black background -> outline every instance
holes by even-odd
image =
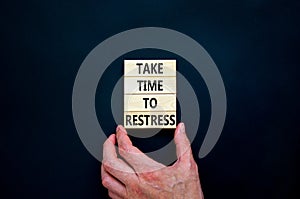
[[[80,65],[88,53],[98,44],[110,36],[128,29],[147,26],[156,26],[174,29],[190,36],[202,45],[215,61],[223,78],[228,98],[228,109],[225,127],[218,143],[208,156],[200,160],[197,155],[203,134],[199,133],[192,145],[196,161],[198,162],[203,190],[206,198],[299,198],[297,191],[297,183],[299,179],[299,100],[299,15],[300,1],[265,0],[227,1],[220,0],[206,1],[157,1],[100,1],[50,0],[44,1],[17,1],[1,2],[1,116],[0,152],[1,156],[0,169],[0,198],[106,198],[107,192],[101,185],[99,163],[89,154],[80,141],[73,123],[71,101],[73,84]],[[114,131],[115,125],[112,121],[102,121],[109,134]],[[200,79],[190,73],[190,81],[194,82]],[[206,90],[200,86],[197,91],[199,96]],[[205,111],[209,114],[209,105],[202,105]],[[112,79],[117,77],[108,70],[106,74],[112,74]],[[101,102],[96,109],[101,112]],[[101,93],[97,92],[97,98],[101,99]],[[103,98],[111,96],[105,94]]]

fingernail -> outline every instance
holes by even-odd
[[[185,133],[185,127],[184,123],[181,123],[181,125],[179,131],[181,133]]]
[[[118,125],[117,129],[115,130],[118,132],[124,132],[126,135],[127,133],[125,129],[122,125]]]

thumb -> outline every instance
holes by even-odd
[[[190,158],[192,154],[190,144],[190,142],[186,134],[185,127],[184,123],[179,123],[176,128],[174,136],[174,140],[176,147],[176,152],[178,160],[184,159],[188,159]]]

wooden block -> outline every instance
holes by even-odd
[[[124,112],[124,127],[127,128],[176,128],[176,111],[172,112]]]
[[[154,76],[171,76],[175,77],[176,75],[176,60],[124,60],[124,76],[128,76],[126,77],[133,76],[139,76],[137,77],[144,76],[149,76],[147,77]]]
[[[176,77],[124,77],[124,94],[133,94],[131,93],[138,94],[146,94],[167,93],[176,93]]]
[[[172,111],[176,110],[176,94],[163,94],[159,95],[124,95],[124,111]]]

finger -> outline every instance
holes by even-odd
[[[185,127],[184,123],[179,123],[176,128],[174,136],[174,140],[176,147],[176,152],[178,160],[189,160],[191,157],[192,159],[192,153],[190,145],[190,142],[186,134]]]
[[[137,148],[133,146],[131,141],[127,134],[126,130],[120,124],[117,129],[117,135],[116,135],[119,148],[119,152],[122,157],[133,167],[136,173],[141,173],[148,172],[160,169],[165,167],[164,165],[157,162],[150,158],[142,152]]]
[[[104,141],[103,148],[103,161],[109,160],[109,159],[113,158],[117,158],[117,156],[115,148],[116,138],[115,134],[111,134],[105,142]]]
[[[109,191],[108,190],[108,194],[110,198],[115,199],[122,199],[126,197],[121,197],[113,192]]]
[[[117,155],[115,147],[115,135],[113,134],[104,142],[103,147],[103,166],[106,171],[112,175],[117,179],[123,183],[126,184],[131,181],[135,181],[136,176],[132,168],[128,165],[122,160],[117,157]]]
[[[126,129],[121,125],[118,125],[117,129],[116,130],[116,136],[119,148],[121,145],[122,147],[122,149],[126,150],[132,148],[132,143],[129,137],[128,137]],[[121,136],[123,136],[122,139],[121,138],[120,140]]]
[[[107,172],[105,170],[102,165],[101,168],[101,172],[102,182],[103,186],[107,188],[108,190],[113,192],[120,196],[125,197],[126,195],[126,189],[124,185],[112,176]]]

